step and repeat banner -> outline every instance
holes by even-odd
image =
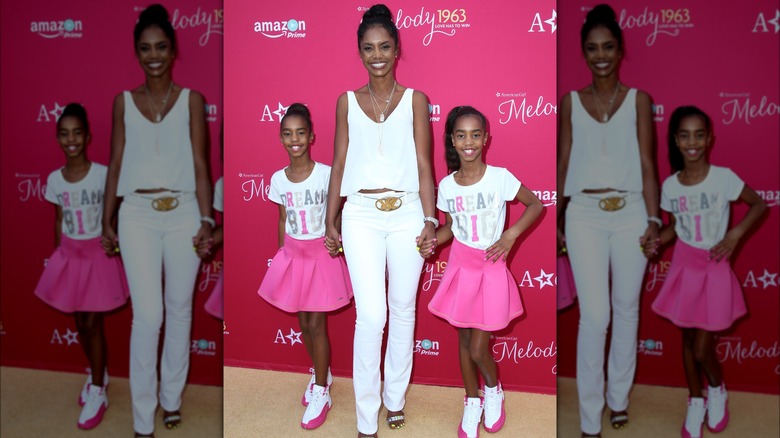
[[[0,246],[1,285],[0,336],[2,365],[69,371],[83,371],[87,365],[72,316],[49,307],[32,294],[54,245],[55,208],[44,197],[47,175],[65,164],[65,157],[56,139],[56,120],[68,103],[77,102],[85,105],[93,134],[87,155],[92,161],[108,165],[113,98],[121,91],[135,88],[143,83],[144,76],[134,52],[133,30],[139,14],[149,3],[125,0],[110,2],[66,2],[45,0],[33,2],[1,2],[2,48],[1,116],[2,120],[0,180],[2,187],[2,240]],[[201,92],[206,99],[210,145],[211,170],[213,181],[222,175],[220,132],[223,114],[222,94],[223,12],[221,0],[164,2],[177,33],[179,51],[173,75],[175,83]],[[215,258],[204,261],[196,286],[192,335],[190,383],[222,385],[222,322],[208,315],[203,308],[221,270],[223,256],[216,254]],[[105,318],[110,370],[112,375],[127,376],[131,318],[131,308],[129,303]]]
[[[437,182],[447,174],[444,156],[443,136],[446,114],[456,105],[472,104],[486,115],[492,140],[485,155],[487,163],[507,168],[539,195],[547,208],[535,230],[512,253],[509,266],[520,287],[527,315],[496,334],[492,346],[503,385],[510,389],[554,394],[556,373],[554,220],[555,216],[556,13],[554,0],[519,2],[506,0],[487,3],[473,0],[443,1],[400,0],[387,3],[399,28],[401,49],[395,76],[401,84],[424,92],[429,97],[434,174]],[[315,139],[311,149],[312,159],[329,165],[332,161],[336,100],[341,93],[363,87],[369,78],[358,55],[356,31],[363,14],[373,3],[360,1],[314,2],[252,2],[226,0],[225,71],[225,201],[226,207],[225,288],[225,365],[306,372],[311,364],[303,345],[296,315],[282,312],[261,299],[256,292],[277,249],[278,206],[268,199],[271,174],[289,164],[289,158],[279,139],[279,121],[290,104],[300,101],[308,106],[313,117]],[[456,330],[426,309],[446,267],[449,246],[425,263],[419,285],[413,382],[461,386]],[[332,368],[335,375],[351,376],[355,312],[353,304],[329,315],[328,325],[332,348]],[[509,207],[509,222],[517,221],[523,208],[516,202]]]
[[[624,34],[625,50],[620,72],[621,82],[646,91],[653,99],[659,184],[670,174],[666,137],[671,113],[680,105],[697,105],[713,119],[714,141],[710,162],[733,170],[765,200],[769,208],[764,218],[745,239],[732,257],[734,270],[741,283],[749,309],[749,314],[717,337],[717,355],[723,366],[725,379],[730,389],[770,393],[779,393],[780,368],[778,278],[780,267],[778,247],[780,195],[778,177],[780,104],[778,58],[780,51],[780,6],[776,0],[716,3],[700,0],[673,1],[611,1]],[[668,272],[672,252],[669,246],[658,259],[649,262],[641,300],[637,376],[638,383],[684,386],[685,382],[681,360],[681,330],[654,313],[650,307]],[[558,96],[588,85],[592,78],[582,56],[579,33],[587,12],[600,1],[558,0],[558,11],[561,18],[558,30]],[[561,375],[574,376],[578,311],[575,306],[558,314],[559,368]],[[732,207],[732,223],[745,215],[747,208],[743,203]]]

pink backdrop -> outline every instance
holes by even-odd
[[[669,175],[666,139],[669,119],[676,106],[694,104],[713,118],[715,140],[711,158],[713,164],[729,167],[764,198],[770,207],[767,215],[734,256],[734,269],[742,284],[750,313],[717,339],[717,354],[723,364],[725,379],[731,389],[771,393],[779,393],[780,357],[778,317],[778,246],[780,194],[778,176],[779,113],[778,70],[780,11],[776,0],[731,3],[728,7],[703,0],[676,2],[615,0],[610,2],[624,31],[625,55],[621,69],[621,81],[649,93],[655,104],[655,121],[660,182]],[[642,296],[638,348],[637,383],[685,386],[680,356],[680,334],[677,328],[654,313],[650,308],[669,268],[671,250],[665,250],[659,260],[650,262]],[[600,2],[591,0],[558,0],[558,8],[562,17],[558,45],[558,96],[589,84],[590,76],[582,57],[579,32],[587,11]],[[558,314],[559,366],[561,375],[574,376],[578,311],[575,307]],[[733,217],[741,219],[747,210],[744,204],[732,208]]]
[[[49,307],[32,294],[47,258],[54,249],[54,208],[44,197],[46,179],[49,173],[66,163],[55,137],[56,119],[66,104],[73,101],[82,103],[88,111],[93,139],[88,151],[90,159],[103,164],[108,162],[113,98],[117,93],[140,85],[145,78],[135,57],[132,32],[139,13],[147,3],[127,0],[108,2],[64,2],[47,0],[32,2],[2,2],[2,105],[1,164],[2,200],[1,286],[0,331],[2,365],[82,372],[87,363],[78,341],[73,318]],[[222,114],[222,2],[218,0],[165,2],[178,35],[179,54],[174,71],[174,80],[179,84],[199,91],[205,96],[210,129],[212,176],[214,180],[223,174],[219,137]],[[221,253],[203,265],[195,293],[190,382],[218,385],[222,383],[222,349],[221,322],[206,314],[203,307],[221,268]],[[128,305],[106,318],[110,373],[127,377],[131,310]]]
[[[446,114],[454,105],[471,104],[487,114],[493,138],[486,162],[508,168],[539,195],[549,208],[539,225],[514,254],[509,265],[520,285],[528,315],[497,334],[493,349],[505,388],[554,394],[556,374],[554,220],[555,190],[555,10],[553,1],[515,2],[444,1],[402,0],[388,3],[400,28],[401,54],[396,76],[402,84],[423,91],[430,98],[434,166],[436,182],[446,175],[442,138]],[[359,1],[309,2],[305,8],[285,2],[225,1],[229,30],[225,37],[225,86],[226,126],[225,199],[227,215],[225,365],[306,372],[311,364],[302,345],[296,316],[277,310],[259,298],[256,292],[277,247],[278,207],[267,199],[271,174],[290,163],[279,141],[279,122],[287,106],[294,102],[305,102],[311,110],[316,138],[311,152],[314,159],[328,164],[332,162],[335,104],[340,93],[363,86],[368,78],[357,55],[356,30],[363,13],[372,3]],[[413,382],[461,386],[456,330],[430,314],[426,308],[446,265],[448,249],[425,265],[420,284]],[[355,312],[353,304],[329,317],[333,374],[350,377]],[[512,204],[508,220],[516,221],[522,209]]]

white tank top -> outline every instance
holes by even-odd
[[[570,93],[572,104],[571,122],[572,126],[572,143],[563,196],[570,196],[586,189],[612,188],[623,191],[642,192],[642,181],[641,166],[637,133],[636,90],[632,88],[617,111],[607,123],[597,122],[584,108],[576,91]]]
[[[355,193],[362,189],[370,189],[387,188],[400,191],[419,192],[419,182],[414,135],[413,89],[407,88],[395,110],[388,116],[384,123],[376,123],[366,115],[360,107],[353,92],[348,90],[348,110],[349,142],[340,192],[340,196],[347,196]]]
[[[125,143],[116,196],[123,196],[140,189],[165,188],[176,191],[195,192],[194,164],[190,132],[189,89],[184,88],[181,92],[176,102],[164,119],[158,123],[154,123],[143,116],[135,104],[129,91],[124,91],[125,110],[124,114],[125,132]]]

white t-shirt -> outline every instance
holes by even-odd
[[[102,236],[102,217],[105,181],[107,172],[107,166],[92,162],[86,176],[78,182],[70,183],[64,179],[61,168],[53,172],[48,176],[45,194],[45,199],[62,207],[62,235],[77,240],[86,240]]]
[[[460,242],[471,247],[479,249],[486,249],[499,240],[504,230],[506,211],[506,202],[515,199],[521,186],[520,181],[505,168],[495,167],[488,165],[482,178],[479,182],[469,186],[462,186],[456,183],[454,177],[456,172],[447,176],[439,183],[437,203],[437,208],[442,211],[451,215],[453,221],[452,230],[454,237]]]
[[[327,203],[327,194],[331,167],[315,161],[315,166],[307,179],[299,183],[290,182],[283,169],[274,173],[271,179],[269,197],[274,202],[282,205],[287,209],[286,234],[300,240],[313,240],[324,236],[325,232],[324,220]]]
[[[214,193],[214,197],[213,208],[218,211],[223,212],[224,210],[224,177],[220,177],[215,184]]]
[[[686,186],[681,184],[678,179],[679,171],[667,178],[663,183],[661,201],[661,208],[673,214],[676,220],[675,230],[678,237],[691,246],[707,250],[722,240],[726,233],[729,221],[730,201],[738,200],[745,183],[732,171],[728,168],[711,165],[708,174],[702,182],[692,186]]]

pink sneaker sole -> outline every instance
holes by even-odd
[[[305,429],[310,430],[315,429],[322,425],[326,421],[327,414],[331,407],[326,403],[323,410],[319,416],[311,420],[307,423],[301,423],[301,427]]]
[[[99,425],[107,408],[105,404],[102,404],[100,408],[94,417],[90,419],[83,423],[78,423],[78,428],[85,430],[92,429]]]
[[[503,426],[505,422],[506,417],[505,413],[504,404],[502,403],[501,415],[500,416],[497,422],[491,427],[489,427],[483,422],[486,431],[490,433],[494,433],[499,431]]]
[[[463,430],[462,425],[462,423],[460,423],[458,431],[458,438],[469,438],[467,433]],[[476,436],[476,438],[479,438],[479,425],[477,425]]]
[[[716,433],[722,432],[727,427],[729,420],[728,400],[726,402],[724,416],[720,422],[714,427],[710,427],[708,422],[707,427],[711,432]]]
[[[308,403],[306,400],[306,395],[311,389],[311,387],[309,386],[302,396],[301,403],[304,407],[308,407]]]

